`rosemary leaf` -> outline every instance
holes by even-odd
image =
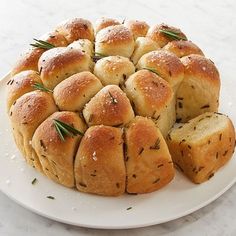
[[[53,91],[45,87],[44,86],[43,84],[36,82],[32,85],[33,87],[33,88],[46,92],[53,92]]]
[[[117,104],[118,102],[116,98],[115,99],[109,90],[108,92],[111,98],[112,102],[112,104]]]
[[[56,46],[52,44],[45,41],[36,39],[35,38],[33,39],[35,42],[31,44],[30,45],[37,48],[45,49],[47,50],[55,47]]]
[[[65,141],[65,137],[68,136],[72,137],[78,135],[83,136],[84,134],[80,131],[69,125],[59,120],[55,119],[52,121],[54,121],[54,125],[57,132],[59,136],[62,141]]]
[[[31,183],[33,185],[37,182],[37,178],[34,178]]]
[[[48,199],[50,199],[54,200],[56,198],[52,196],[47,196]]]
[[[187,38],[186,37],[178,35],[180,34],[179,32],[175,32],[170,30],[164,30],[160,29],[159,31],[164,34],[168,37],[175,40],[185,40],[186,42]]]

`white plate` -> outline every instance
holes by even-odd
[[[180,174],[178,173],[173,181],[166,187],[154,193],[141,195],[124,195],[120,197],[104,197],[86,194],[73,190],[64,187],[54,183],[27,165],[21,155],[17,150],[12,137],[6,112],[5,105],[6,82],[8,78],[4,77],[0,83],[0,135],[1,139],[0,154],[0,190],[21,205],[39,214],[57,221],[79,226],[94,228],[119,229],[140,227],[162,223],[175,219],[193,212],[208,204],[217,198],[233,185],[236,179],[236,159],[234,158],[224,167],[209,181],[200,185],[193,184]],[[233,81],[232,84],[222,83],[223,88],[221,101],[224,106],[224,110],[220,110],[229,115],[236,122],[236,113],[231,102],[236,100],[236,93],[234,93]],[[39,180],[34,186],[30,183],[35,177]],[[55,197],[55,200],[47,199],[49,195]],[[126,209],[132,207],[129,211]]]

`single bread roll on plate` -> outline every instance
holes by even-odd
[[[8,86],[7,106],[8,111],[13,103],[20,97],[24,94],[31,91],[35,90],[34,85],[36,83],[42,83],[39,75],[38,72],[31,70],[27,70],[29,71],[23,71],[17,74],[10,79],[7,84]]]
[[[115,196],[123,194],[125,190],[126,173],[124,161],[123,150],[122,130],[118,128],[100,125],[101,126],[94,126],[89,128],[82,139],[76,156],[74,169],[75,175],[76,186],[79,191],[109,196]]]
[[[118,55],[126,57],[130,57],[132,54],[134,50],[134,39],[132,33],[129,29],[122,25],[116,25],[114,26],[110,26],[100,30],[96,36],[95,43],[95,54],[106,56],[113,55]]]
[[[185,73],[184,78],[177,92],[177,107],[176,105],[177,120],[181,122],[185,122],[195,117],[208,111],[217,111],[219,103],[220,81],[219,73],[213,62],[203,56],[199,55],[189,55],[181,59],[185,69]]]
[[[145,54],[149,52],[154,51],[160,49],[159,45],[156,42],[149,38],[145,37],[138,37],[135,42],[135,46],[134,51],[131,57],[131,59],[135,65],[136,65],[140,58]]]
[[[74,164],[74,157],[77,151],[78,145],[83,133],[86,129],[86,126],[79,116],[79,115],[73,112],[55,112],[42,123],[36,130],[33,136],[32,141],[32,145],[39,158],[44,173],[48,177],[56,182],[68,187],[74,187],[74,170],[73,172]],[[66,124],[71,126],[80,132],[80,134],[73,136],[68,136],[64,137],[64,140],[60,137],[57,130],[58,126],[56,126],[55,120],[58,120]]]
[[[83,71],[90,71],[92,63],[90,56],[80,50],[68,47],[58,47],[49,50],[43,53],[39,60],[38,67],[41,73],[40,74],[43,83],[47,88],[52,89],[59,83],[63,80],[76,73]]]
[[[175,105],[173,102],[174,95],[172,90],[169,84],[164,80],[160,77],[154,73],[148,70],[140,70],[129,77],[125,84],[125,91],[127,95],[132,102],[132,105],[136,114],[153,118],[155,122],[160,129],[164,137],[165,137],[172,126],[175,122]]]
[[[189,179],[195,183],[201,183],[211,178],[217,170],[228,162],[234,152],[235,142],[235,131],[231,120],[226,116],[222,114],[210,112],[207,112],[191,120],[187,124],[182,124],[171,131],[168,136],[167,142],[173,161],[179,170],[183,172]]]
[[[95,40],[94,39],[94,34],[92,25],[90,21],[80,18],[72,18],[74,19],[67,20],[63,22],[56,27],[56,31],[57,31],[64,36],[69,44],[79,39],[87,39],[91,41]]]
[[[130,121],[134,117],[134,113],[131,105],[129,100],[126,95],[118,86],[114,85],[107,85],[102,89],[91,99],[89,103],[87,103],[83,111],[84,119],[85,117],[86,122],[89,126],[102,124],[106,125],[115,126],[122,126]]]
[[[107,85],[111,84],[118,85],[123,85],[124,81],[132,74],[135,72],[135,68],[133,64],[128,58],[120,56],[108,56],[110,57],[105,57],[99,60],[95,65],[94,69],[94,73],[101,81],[104,86]]]
[[[23,95],[13,103],[9,112],[9,115],[13,131],[14,138],[19,149],[26,159],[27,163],[35,168],[40,171],[42,171],[41,163],[40,163],[37,155],[33,149],[31,145],[31,141],[34,133],[38,126],[49,116],[57,110],[57,108],[52,97],[50,93],[43,92],[38,90],[36,91],[30,92]]]
[[[159,24],[161,25],[157,25],[150,27],[148,31],[146,36],[157,42],[160,47],[164,47],[168,42],[176,40],[187,40],[187,38],[185,34],[179,29],[165,24]]]
[[[150,119],[142,117],[135,117],[135,119],[130,122],[126,131],[126,160],[127,182],[127,193],[145,193],[152,192],[161,188],[169,183],[174,177],[175,173],[172,160],[166,143],[160,131]]]
[[[60,110],[75,111],[81,111],[86,103],[103,87],[99,79],[94,75],[90,72],[85,71],[87,72],[81,72],[73,75],[66,79],[60,83],[54,88],[53,95],[56,103]]]
[[[124,25],[126,27],[131,31],[134,37],[134,39],[137,39],[139,37],[144,37],[146,35],[149,28],[149,26],[145,21],[131,20],[125,20]]]
[[[98,19],[95,23],[95,30],[96,34],[101,30],[109,26],[120,25],[120,22],[119,21],[115,19],[102,17],[103,18]]]
[[[190,41],[187,41],[182,40],[178,41],[173,41],[169,42],[166,46],[163,47],[163,49],[171,52],[175,54],[176,56],[181,58],[182,57],[187,56],[191,54],[198,54],[204,56],[203,52],[202,51],[197,45]]]

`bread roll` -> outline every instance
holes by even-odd
[[[116,25],[114,26],[110,26],[100,30],[96,36],[95,45],[95,53],[100,54],[107,56],[112,55],[118,55],[126,57],[130,57],[132,54],[134,50],[134,41],[133,36],[129,29],[125,27],[122,25]]]
[[[27,163],[35,168],[40,171],[43,171],[37,155],[33,149],[32,150],[31,141],[34,133],[38,126],[49,116],[57,110],[57,108],[51,95],[51,94],[36,90],[38,91],[33,91],[25,94],[18,99],[13,103],[9,112],[9,115],[13,131],[14,138],[18,148],[26,159]]]
[[[160,77],[154,73],[147,70],[140,70],[134,74],[129,77],[125,84],[125,91],[128,97],[132,102],[133,107],[136,114],[153,118],[160,129],[164,137],[165,137],[175,121],[175,104],[173,104],[173,92],[171,88],[167,82]]]
[[[132,74],[135,72],[135,68],[133,64],[128,58],[120,56],[111,56],[100,59],[97,63],[96,62],[94,69],[94,73],[101,81],[103,85],[115,84],[116,85],[123,85],[124,81]]]
[[[153,51],[143,55],[140,59],[137,65],[138,70],[139,69],[150,69],[157,73],[157,74],[168,82],[172,88],[175,94],[184,77],[184,67],[178,57],[172,53],[162,50],[156,50],[158,51]]]
[[[72,48],[80,50],[84,53],[85,53],[92,57],[94,53],[94,44],[90,41],[87,39],[80,39],[76,41],[75,41],[67,46],[70,48]]]
[[[86,129],[86,126],[81,119],[77,113],[71,112],[55,112],[42,123],[36,130],[33,136],[32,141],[32,145],[36,153],[39,158],[44,173],[48,177],[56,182],[68,187],[74,187],[74,158],[77,151],[78,145],[82,135],[72,136],[65,136],[65,142],[61,139],[57,131],[54,123],[54,119],[61,121],[73,127],[83,133]]]
[[[187,41],[181,40],[179,41],[173,41],[169,42],[166,46],[163,47],[163,49],[169,51],[173,53],[178,57],[181,57],[179,58],[192,54],[198,54],[204,56],[203,52],[202,51],[197,45],[190,41]]]
[[[41,78],[44,85],[50,89],[52,89],[59,83],[63,80],[76,73],[83,71],[90,71],[92,62],[90,56],[86,54],[79,50],[71,48],[65,47],[57,47],[59,48],[54,48],[47,51],[43,53],[39,60],[38,67],[41,72]]]
[[[94,34],[92,25],[90,21],[80,18],[74,18],[65,21],[58,25],[56,28],[57,31],[64,36],[69,44],[79,39],[87,39],[91,41],[95,40],[94,39]]]
[[[187,40],[187,38],[185,34],[179,29],[165,24],[159,24],[161,25],[157,25],[150,27],[148,31],[146,36],[157,42],[160,47],[164,47],[168,42],[175,40]],[[179,37],[179,38],[174,37],[169,34],[163,33],[163,29],[166,32],[170,32],[171,34],[173,33]]]
[[[27,70],[29,71],[23,71],[10,78],[10,79],[7,84],[8,86],[7,105],[7,110],[9,111],[11,106],[19,97],[28,92],[35,90],[34,85],[34,83],[42,83],[39,75],[38,72],[31,70]]]
[[[172,160],[165,141],[160,131],[150,119],[142,117],[135,117],[135,119],[130,122],[129,126],[126,130],[126,144],[127,148],[126,153],[127,189],[127,193],[145,193],[152,192],[161,188],[170,182],[174,178],[175,173]]]
[[[149,26],[145,21],[131,20],[125,20],[124,25],[126,27],[131,31],[134,37],[134,39],[137,39],[139,37],[144,37],[146,35],[149,28]]]
[[[195,183],[201,183],[213,177],[214,173],[227,162],[231,158],[234,151],[235,143],[235,131],[232,123],[229,118],[222,114],[210,112],[207,112],[191,120],[187,124],[182,124],[171,131],[168,137],[167,141],[173,161],[180,171],[182,171],[189,179]]]
[[[75,74],[66,79],[57,85],[54,89],[53,95],[56,103],[60,110],[75,111],[81,111],[86,103],[103,87],[99,79],[90,72],[82,72]]]
[[[12,76],[22,71],[27,70],[31,70],[38,71],[38,61],[40,57],[46,50],[44,49],[33,47],[32,47],[22,54],[13,67],[12,71],[11,72],[11,76]],[[62,35],[55,31],[42,35],[39,39],[47,42],[52,44],[57,47],[60,47],[67,46],[68,43],[67,43],[66,39]]]
[[[185,68],[185,74],[184,79],[179,88],[177,92],[177,109],[176,107],[178,121],[185,122],[199,115],[208,111],[218,111],[220,84],[220,80],[219,73],[217,69],[213,63],[208,59],[200,55],[191,55],[182,58],[181,60]]]
[[[149,38],[145,37],[138,37],[135,42],[135,48],[133,53],[131,57],[131,59],[135,65],[136,65],[139,59],[145,54],[152,51],[160,49],[159,45],[156,42]]]
[[[76,156],[75,163],[75,170],[74,168],[75,176],[76,186],[79,191],[109,196],[115,196],[123,194],[125,190],[125,185],[126,175],[123,152],[123,147],[122,132],[120,128],[116,128],[107,126],[99,125],[101,126],[94,126],[89,128],[82,139]]]
[[[83,111],[84,118],[89,126],[94,125],[101,125],[99,124],[114,126],[121,126],[127,123],[134,117],[134,113],[131,106],[130,102],[126,95],[118,86],[114,85],[108,85],[101,90],[91,99],[89,103],[87,103]]]
[[[115,19],[102,17],[103,18],[98,19],[95,23],[95,30],[96,34],[101,30],[109,26],[120,25],[120,22]]]

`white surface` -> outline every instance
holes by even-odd
[[[236,22],[234,14],[236,10],[236,3],[233,1],[170,1],[165,0],[161,1],[128,1],[104,1],[55,1],[11,1],[1,1],[0,30],[0,37],[1,41],[0,48],[0,53],[1,57],[0,64],[1,68],[0,75],[4,75],[10,68],[16,57],[31,41],[32,37],[40,35],[51,28],[58,22],[66,18],[73,16],[78,16],[87,17],[92,20],[100,16],[105,15],[115,17],[122,19],[125,17],[142,19],[146,20],[150,23],[157,22],[166,22],[181,27],[184,32],[196,43],[203,49],[207,56],[215,61],[221,73],[224,89],[222,93],[229,103],[227,109],[235,112],[235,105],[232,103],[233,99],[227,88],[235,86],[234,77],[235,57],[232,53],[236,52],[236,34],[235,30]],[[235,217],[236,201],[236,187],[234,187],[211,205],[191,215],[175,221],[157,226],[142,229],[117,231],[89,230],[57,223],[38,216],[20,207],[0,193],[0,235],[86,235],[156,235],[160,234],[175,235],[199,235],[199,229],[202,235],[236,235]],[[27,190],[23,189],[22,192]]]
[[[191,182],[181,174],[177,172],[175,179],[169,185],[162,189],[153,193],[133,196],[125,194],[119,197],[105,197],[87,194],[63,187],[53,182],[39,173],[34,169],[28,166],[15,146],[10,130],[11,130],[8,120],[7,113],[5,106],[0,106],[1,120],[0,125],[1,135],[5,138],[2,140],[0,154],[3,158],[0,159],[0,190],[21,205],[39,214],[64,223],[93,228],[110,229],[123,229],[147,226],[166,222],[175,219],[193,212],[206,205],[217,198],[233,185],[236,179],[236,174],[235,170],[236,162],[236,158],[234,158],[209,181],[200,185],[196,185]],[[228,114],[233,118],[236,124],[236,113],[231,110],[228,105],[229,100],[222,98],[222,104],[225,104],[224,109],[224,113]],[[0,82],[0,101],[6,101],[5,92],[8,79],[7,77]],[[233,92],[233,85],[227,89],[235,101],[236,96]],[[37,179],[36,183],[32,185],[32,180],[36,177]],[[48,199],[47,196],[52,196],[56,199]]]

